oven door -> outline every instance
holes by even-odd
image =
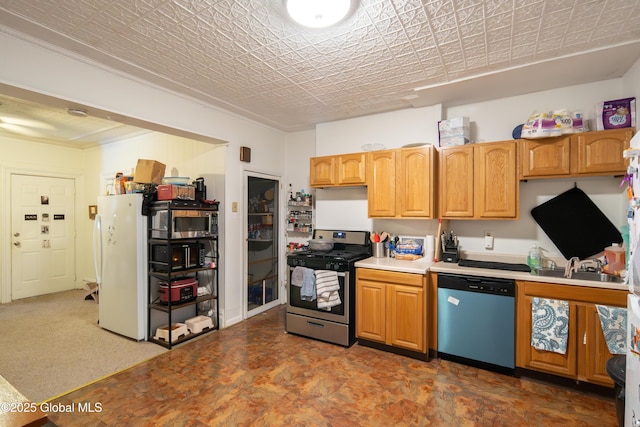
[[[294,267],[289,266],[288,279],[288,304],[287,311],[291,313],[347,324],[349,319],[349,272],[337,272],[339,287],[338,293],[341,304],[328,308],[319,308],[317,298],[313,301],[302,300],[300,295],[302,288],[291,284],[291,277]]]

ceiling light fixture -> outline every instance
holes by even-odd
[[[347,16],[351,8],[352,0],[286,0],[286,8],[288,13],[294,21],[304,26],[314,28],[321,28],[330,26],[337,23]]]
[[[68,114],[73,116],[80,117],[87,117],[88,115],[87,111],[81,109],[73,108],[68,108],[67,110]]]

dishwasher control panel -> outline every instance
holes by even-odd
[[[438,276],[438,288],[442,288],[455,289],[463,291],[502,295],[510,297],[515,297],[515,280],[484,277],[440,273]]]

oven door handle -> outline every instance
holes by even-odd
[[[346,278],[347,272],[336,272],[338,277]],[[289,268],[290,272],[294,272],[292,271],[296,268],[292,266],[289,266]],[[317,270],[323,270],[321,269],[313,269],[314,271]],[[305,268],[307,268],[306,266]]]

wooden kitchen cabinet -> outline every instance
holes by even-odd
[[[439,199],[440,217],[452,219],[517,219],[519,214],[519,190],[517,170],[517,145],[515,141],[506,141],[440,148]]]
[[[426,353],[427,348],[426,313],[426,275],[361,268],[357,268],[356,273],[356,334],[358,338],[420,353]]]
[[[310,159],[310,185],[314,188],[320,188],[346,186],[362,186],[366,184],[366,153],[354,153],[331,156],[315,157]]]
[[[626,306],[626,291],[618,290],[523,281],[517,283],[518,290],[516,334],[516,367],[528,369],[604,386],[612,387],[613,383],[606,371],[606,362],[613,356],[608,349],[595,305],[599,304],[622,307]],[[537,350],[531,346],[532,320],[532,301],[534,297],[564,300],[569,302],[569,317],[567,350],[565,354]]]
[[[624,174],[626,170],[626,161],[623,156],[623,151],[628,148],[634,132],[633,128],[618,129],[582,133],[558,137],[529,140],[525,139],[519,140],[521,165],[520,170],[520,180],[542,178],[590,176]]]
[[[419,147],[368,152],[367,163],[368,209],[368,217],[401,218],[435,218],[434,178],[436,169],[434,149],[431,144]]]

